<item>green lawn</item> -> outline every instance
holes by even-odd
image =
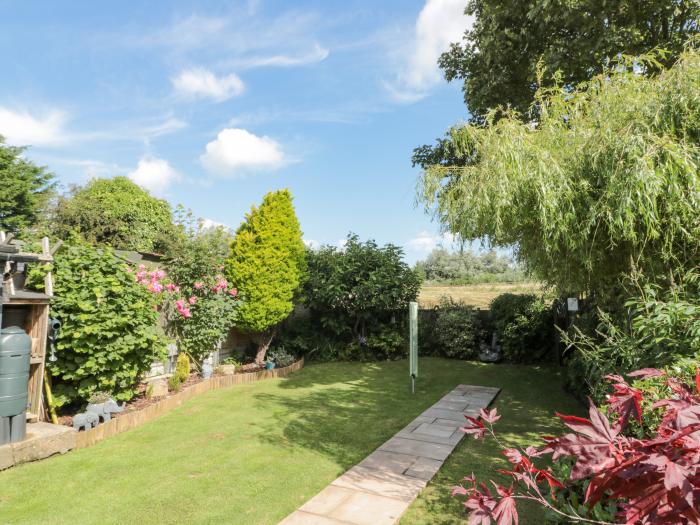
[[[508,439],[535,438],[539,433],[552,432],[552,410],[574,411],[579,407],[562,392],[556,373],[546,368],[478,364],[425,357],[422,361],[416,395],[410,395],[406,361],[374,364],[349,363],[311,365],[290,377],[205,393],[153,423],[109,439],[93,447],[0,473],[0,523],[136,523],[203,523],[274,524],[359,461],[460,382],[504,388],[496,403],[505,418],[499,425]],[[400,523],[459,523],[462,515],[459,502],[449,497],[449,489],[465,474],[486,472],[499,461],[492,444],[465,440]],[[529,523],[540,523],[539,514],[531,514]]]

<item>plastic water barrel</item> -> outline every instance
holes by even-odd
[[[28,401],[28,383],[30,366],[31,338],[20,328],[16,326],[11,326],[0,330],[0,417],[15,416],[26,412]]]

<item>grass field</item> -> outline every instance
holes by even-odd
[[[440,301],[441,297],[448,296],[457,301],[483,309],[488,308],[492,299],[503,293],[542,293],[541,285],[534,282],[522,282],[520,283],[488,283],[458,286],[438,285],[433,285],[427,284],[422,287],[419,297],[419,302],[422,307],[431,307],[437,305]]]
[[[212,391],[191,400],[164,417],[86,449],[0,472],[0,523],[24,524],[221,523],[250,524],[274,524],[363,458],[459,383],[498,386],[504,389],[495,402],[504,418],[499,425],[503,438],[510,443],[523,443],[541,433],[553,433],[559,428],[551,417],[554,410],[573,411],[577,405],[562,392],[556,372],[545,368],[510,365],[490,365],[425,357],[421,362],[416,395],[410,395],[406,362],[313,364],[290,377]],[[465,439],[437,476],[404,517],[401,524],[436,524],[461,523],[463,516],[459,502],[449,496],[449,488],[468,473],[485,474],[505,462],[492,443]],[[541,523],[541,514],[536,508],[521,523]]]

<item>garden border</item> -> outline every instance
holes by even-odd
[[[176,394],[165,398],[143,409],[119,416],[84,432],[77,432],[74,450],[85,448],[93,445],[107,438],[138,427],[163,415],[182,405],[186,401],[207,391],[248,383],[271,378],[284,377],[303,368],[305,363],[303,358],[286,367],[249,373],[236,374],[228,376],[215,376],[185,388]]]

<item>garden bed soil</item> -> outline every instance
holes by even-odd
[[[166,396],[152,397],[150,398],[146,397],[146,384],[141,383],[137,388],[137,393],[135,397],[128,402],[124,403],[124,410],[118,413],[112,414],[113,419],[130,413],[141,410],[177,393],[172,391]],[[236,374],[243,373],[254,373],[263,370],[265,366],[261,366],[254,363],[250,363],[241,366],[236,369]],[[204,381],[204,379],[197,373],[192,373],[185,382],[182,383],[179,392],[183,389]],[[59,425],[72,426],[73,415],[63,415],[58,417]]]

